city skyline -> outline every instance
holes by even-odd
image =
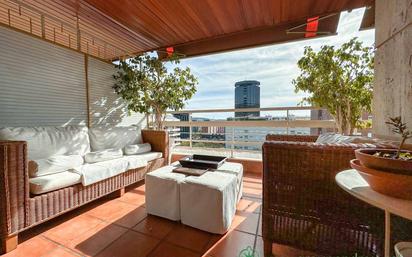
[[[342,13],[338,28],[338,35],[288,43],[254,48],[191,58],[182,59],[181,65],[190,67],[199,80],[198,90],[192,99],[188,101],[184,109],[204,109],[233,108],[234,98],[233,86],[237,81],[246,80],[256,80],[261,82],[261,107],[296,106],[306,94],[302,93],[295,93],[291,81],[299,75],[299,70],[296,63],[303,55],[304,46],[310,46],[317,51],[323,44],[338,46],[356,36],[367,45],[372,45],[374,41],[374,30],[358,31],[364,10],[364,8]],[[233,113],[214,114],[213,118],[223,119],[233,116]],[[261,112],[261,116],[269,115],[277,117],[278,113]],[[299,116],[311,114],[308,112],[297,112],[292,113]]]

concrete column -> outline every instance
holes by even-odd
[[[388,118],[401,115],[412,130],[412,0],[376,0],[376,13],[375,17],[376,35],[375,41],[376,45],[374,93],[373,108],[373,132],[376,137],[392,138],[394,135],[385,123]]]

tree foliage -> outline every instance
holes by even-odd
[[[374,54],[372,47],[365,47],[357,38],[353,38],[349,42],[345,43],[339,48],[335,49],[335,47],[326,45],[321,47],[320,51],[316,52],[310,47],[305,47],[304,56],[297,62],[302,74],[292,81],[295,86],[295,92],[303,91],[311,94],[303,99],[302,103],[307,103],[319,107],[327,108],[330,113],[333,117],[340,133],[345,134],[352,134],[353,130],[360,119],[363,111],[371,112],[371,107],[373,84],[373,76]]]
[[[121,96],[127,103],[129,112],[131,111],[148,114],[152,112],[155,116],[155,129],[163,129],[163,124],[166,110],[178,110],[183,108],[186,101],[192,97],[196,91],[197,79],[191,72],[190,68],[183,69],[175,66],[169,73],[164,61],[160,60],[156,57],[144,54],[125,61],[120,61],[117,66],[118,72],[114,77],[116,81],[114,86],[115,92]],[[174,65],[180,64],[177,57],[173,56],[166,61]]]

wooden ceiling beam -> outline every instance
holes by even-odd
[[[302,21],[266,27],[244,31],[223,36],[215,37],[210,39],[192,42],[174,46],[174,52],[185,57],[191,57],[209,54],[229,51],[243,49],[260,46],[289,42],[306,39],[311,39],[305,37],[305,32],[297,33],[287,33],[288,29],[304,24],[307,20],[302,20]],[[316,38],[324,36],[336,35],[337,28],[340,15],[338,14],[319,22],[318,30],[324,32],[330,32],[330,34],[321,34],[311,38]],[[167,54],[164,48],[158,51],[160,57],[166,57]]]

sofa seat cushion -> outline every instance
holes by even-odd
[[[160,152],[146,152],[148,153],[144,153],[135,155],[131,155],[131,156],[135,156],[141,158],[146,161],[149,162],[159,158],[162,158],[163,156],[164,155]]]
[[[121,158],[117,159],[93,163],[87,163],[83,165],[70,170],[72,172],[77,174],[81,176],[81,181],[84,187],[106,179],[123,173],[127,170],[128,166],[128,160]]]
[[[140,129],[136,127],[113,127],[109,128],[103,127],[97,127],[89,129],[90,142],[92,151],[98,151],[112,148],[123,149],[126,145],[137,144],[142,143],[142,138]]]
[[[123,150],[125,155],[133,155],[137,154],[146,153],[151,151],[151,146],[149,143],[146,143],[142,144],[137,144],[129,145],[125,146]]]
[[[127,170],[140,168],[145,167],[146,167],[148,163],[145,159],[140,156],[136,155],[125,155],[125,156],[121,158],[125,160],[128,162]]]
[[[116,159],[123,157],[123,153],[121,149],[106,149],[104,150],[103,150],[87,153],[84,158],[86,163],[94,163],[111,160]]]
[[[28,159],[33,160],[46,159],[52,156],[59,155],[79,155],[83,156],[88,152],[90,152],[90,144],[88,132],[88,128],[81,126],[69,126],[65,127],[8,127],[0,128],[0,140],[14,140],[27,141],[28,147]]]
[[[29,179],[30,189],[31,194],[41,194],[71,186],[76,184],[81,183],[81,175],[72,172],[67,171],[63,172]]]
[[[72,168],[83,165],[84,161],[83,157],[79,155],[61,155],[59,156],[53,156],[47,159],[42,159],[33,161],[29,161],[29,175],[31,178],[36,177],[64,172]]]

